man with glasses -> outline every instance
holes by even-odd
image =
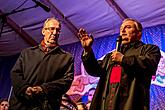
[[[60,109],[61,99],[63,94],[65,94],[70,87],[74,77],[73,70],[74,72],[74,60],[71,54],[67,52],[66,52],[59,47],[58,40],[60,33],[61,29],[61,25],[59,21],[57,19],[53,18],[48,18],[45,22],[42,31],[44,38],[38,46],[33,47],[25,49],[22,51],[18,59],[11,72],[11,76],[13,89],[11,98],[10,99],[10,110],[58,110]]]

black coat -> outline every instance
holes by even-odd
[[[11,73],[11,77],[13,89],[12,94],[10,100],[10,110],[59,110],[62,95],[67,92],[67,91],[70,87],[74,77],[74,60],[71,54],[68,53],[64,51],[58,47],[53,48],[48,54],[43,53],[41,46],[40,45],[35,47],[34,47],[23,50],[12,70]],[[29,97],[29,96],[25,95],[25,91],[28,86],[41,86],[44,91],[43,93]]]
[[[93,52],[90,53],[82,56],[83,63],[86,70],[90,75],[100,77],[100,79],[94,95],[90,109],[91,110],[140,110],[149,109],[149,92],[152,75],[155,75],[159,61],[161,56],[159,48],[157,46],[148,44],[146,45],[139,41],[139,42],[132,43],[129,47],[125,52],[123,52],[124,55],[121,66],[122,68],[122,76],[120,82],[120,83],[113,84],[109,85],[109,79],[112,67],[114,66],[114,62],[112,62],[111,57],[111,53],[109,53],[105,56],[103,60],[99,61],[98,62],[94,56]],[[115,87],[115,91],[116,92],[112,93],[112,88],[114,89]],[[114,95],[112,99],[111,100],[111,96]],[[107,107],[111,106],[111,109]]]

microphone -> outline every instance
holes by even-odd
[[[41,7],[42,8],[47,12],[51,11],[50,10],[50,8],[41,2],[40,2],[36,0],[31,0],[34,2],[35,2],[36,5]]]
[[[122,40],[122,36],[118,36],[117,40],[116,41],[116,51],[120,51]]]

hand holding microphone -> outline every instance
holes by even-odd
[[[118,36],[116,43],[116,51],[120,51],[121,47],[122,40],[122,36]]]
[[[117,62],[115,63],[121,64],[123,56],[125,56],[120,52],[122,40],[122,36],[120,36],[117,38],[116,45],[116,50],[112,52],[111,59],[112,57],[112,61]]]

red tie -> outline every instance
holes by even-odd
[[[116,65],[112,67],[112,69],[110,77],[110,84],[115,83],[116,83],[120,82],[121,78],[121,66],[120,65]]]

